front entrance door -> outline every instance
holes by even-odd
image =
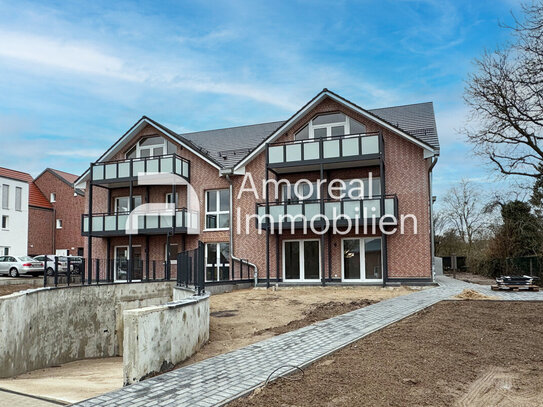
[[[116,246],[114,249],[114,258],[115,280],[126,280],[128,275],[128,270],[129,250],[128,246]],[[141,280],[143,275],[143,263],[141,253],[141,246],[133,246],[132,250],[133,254],[133,259],[132,280]]]
[[[284,281],[315,281],[320,279],[320,242],[317,240],[298,240],[296,241],[284,241],[283,248],[283,277]]]
[[[382,281],[381,250],[381,237],[375,238],[347,238],[342,240],[342,281]]]

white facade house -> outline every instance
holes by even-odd
[[[27,255],[28,243],[29,208],[28,204],[29,200],[29,186],[28,182],[6,176],[0,174],[0,256],[8,255]]]

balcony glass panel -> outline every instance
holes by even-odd
[[[83,219],[83,230],[84,232],[88,232],[89,224],[89,219],[86,215]]]
[[[139,216],[137,217],[138,221],[138,230],[144,230],[145,228],[145,217],[143,216]]]
[[[279,146],[273,146],[269,147],[269,163],[280,163],[284,162],[283,151],[283,146],[281,145]]]
[[[141,173],[144,173],[145,171],[145,162],[142,160],[138,160],[133,162],[133,176],[137,176]]]
[[[319,143],[318,141],[316,142],[308,142],[303,144],[304,152],[304,160],[320,159],[319,158]]]
[[[97,165],[93,167],[93,180],[102,180],[104,176],[104,166],[102,165]]]
[[[186,212],[184,211],[179,211],[177,212],[176,213],[176,227],[185,227],[186,223]]]
[[[116,215],[106,215],[105,218],[104,230],[107,231],[112,231],[116,230]]]
[[[361,216],[365,218],[370,219],[374,216],[377,218],[381,217],[380,216],[380,200],[376,199],[371,199],[373,200],[364,200],[363,203],[363,212]]]
[[[118,230],[126,230],[128,225],[127,224],[128,214],[121,214],[123,215],[118,215]]]
[[[342,151],[342,156],[354,156],[359,155],[359,137],[354,137],[350,138],[347,138],[343,140],[342,145],[343,150]]]
[[[305,217],[307,221],[309,221],[315,216],[320,214],[320,203],[309,203],[305,204]]]
[[[265,207],[263,206],[258,206],[257,209],[257,214],[261,219],[265,214]]]
[[[375,154],[379,153],[379,138],[376,134],[375,136],[366,136],[361,138],[362,148],[362,154]]]
[[[339,147],[339,140],[326,140],[324,141],[323,142],[323,158],[336,158],[340,156]]]
[[[360,211],[360,201],[344,201],[344,214],[349,218],[352,220],[358,219],[362,217],[362,215]]]
[[[119,162],[118,171],[119,171],[118,176],[120,178],[130,177],[130,162],[121,162],[120,164]]]
[[[270,206],[269,211],[270,214],[273,222],[278,222],[280,218],[280,216],[284,215],[284,206],[280,205],[275,205],[277,206]]]
[[[149,229],[157,229],[158,227],[158,215],[146,215],[146,228]]]
[[[112,179],[117,178],[117,175],[116,164],[106,164],[105,167],[105,178],[108,179]]]
[[[176,158],[175,161],[175,173],[179,175],[183,175],[182,172],[182,161],[178,158]]]
[[[189,175],[189,163],[185,161],[183,161],[182,164],[182,174],[184,177],[188,177]]]
[[[338,202],[325,202],[325,216],[330,220],[332,220],[336,218],[336,217],[340,215],[341,211],[340,203]]]
[[[287,212],[286,212],[289,217],[284,219],[286,220],[284,221],[292,222],[290,221],[296,222],[303,221],[303,218],[299,215],[302,215],[302,205],[300,204],[289,204],[291,205],[287,205]],[[293,218],[296,217],[298,218]]]
[[[293,144],[291,145],[287,145],[286,148],[286,160],[287,162],[296,161],[300,161],[301,159],[301,144]]]
[[[171,228],[172,226],[173,217],[169,215],[161,215],[160,223],[160,227],[163,228]]]
[[[98,232],[103,231],[103,219],[101,216],[97,216],[92,218],[92,228],[93,232]]]
[[[154,173],[158,173],[159,169],[159,159],[157,158],[153,158],[155,159],[148,159],[147,162],[147,172]]]
[[[393,198],[386,198],[385,201],[385,215],[389,215],[394,216],[395,214],[395,202]]]
[[[172,173],[173,171],[173,156],[169,156],[171,157],[165,157],[160,159],[161,161],[161,172],[164,173]]]

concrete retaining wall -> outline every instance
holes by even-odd
[[[109,285],[62,288],[47,288],[35,289],[19,292],[0,298],[0,377],[5,378],[33,370],[85,358],[116,356],[122,354],[123,335],[124,331],[122,314],[127,310],[162,304],[172,300],[173,282],[155,282],[149,283],[113,284]],[[178,296],[188,294],[179,292]]]
[[[192,296],[163,305],[124,311],[124,352],[123,357],[124,383],[128,384],[139,381],[151,375],[165,371],[193,355],[209,338],[209,293],[201,296]],[[174,297],[179,298],[185,294],[180,290],[174,288]]]

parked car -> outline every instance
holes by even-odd
[[[17,277],[22,274],[26,274],[37,275],[44,271],[43,270],[44,264],[41,262],[36,260],[29,256],[8,256],[10,255],[0,257],[0,274],[7,274],[12,277]]]
[[[70,263],[70,272],[74,274],[80,274],[83,268],[83,258],[79,256],[66,256],[44,255],[40,255],[33,258],[43,263],[46,268],[46,273],[50,276],[54,275],[55,265],[55,257],[59,258],[58,259],[58,272],[61,274],[66,274],[68,265],[68,258]]]

